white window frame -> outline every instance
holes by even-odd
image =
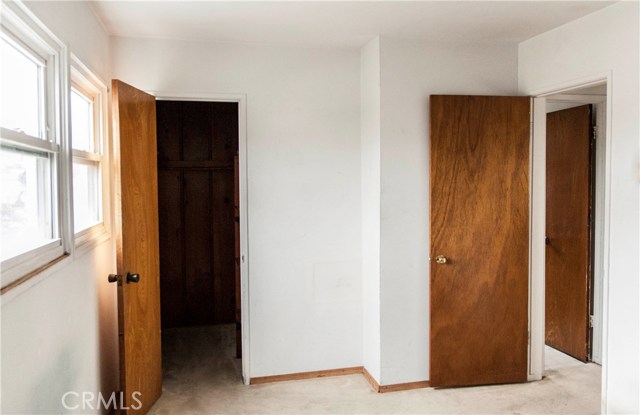
[[[101,196],[100,200],[101,206],[101,221],[90,227],[75,233],[75,247],[78,254],[110,238],[111,234],[110,222],[109,195],[110,184],[109,179],[109,150],[107,108],[107,88],[105,83],[79,60],[75,55],[70,54],[70,88],[75,89],[83,95],[91,99],[93,104],[93,125],[94,133],[93,152],[72,149],[73,136],[71,140],[72,162],[100,164]]]
[[[55,238],[52,242],[6,260],[0,264],[1,270],[0,285],[3,290],[31,277],[48,265],[68,256],[72,250],[70,233],[69,160],[67,113],[68,68],[67,59],[67,50],[64,44],[39,22],[28,9],[16,2],[2,2],[1,7],[2,20],[0,24],[3,34],[12,41],[26,48],[44,62],[44,101],[40,137],[36,137],[1,127],[0,142],[4,145],[28,151],[37,151],[53,154],[51,165],[52,170],[51,185],[52,207],[52,224]]]

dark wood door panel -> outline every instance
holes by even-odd
[[[211,106],[214,116],[212,129],[214,136],[221,138],[212,142],[212,150],[211,159],[217,161],[223,162],[227,164],[233,164],[234,157],[238,151],[238,106],[234,104],[215,102]]]
[[[158,101],[156,105],[157,109],[157,136],[158,158],[159,166],[165,160],[183,160],[182,139],[182,131],[183,123],[176,120],[179,118],[176,114],[182,114],[183,109],[182,102],[177,102],[172,105],[168,105],[163,101]]]
[[[430,326],[430,384],[434,386],[452,386],[520,382],[527,380],[529,223],[529,188],[530,98],[521,97],[432,96],[430,102],[430,201],[431,207]],[[434,260],[438,254],[447,257],[446,264],[439,264]]]
[[[235,258],[234,247],[235,241],[234,218],[234,207],[233,203],[234,193],[234,173],[232,169],[227,169],[211,172],[211,185],[212,217],[213,259],[212,263],[214,274],[214,289],[217,301],[214,305],[214,312],[220,322],[229,323],[235,322]]]
[[[238,111],[236,103],[158,101],[158,135],[159,147],[158,156],[160,175],[161,236],[171,238],[177,227],[181,236],[172,241],[161,241],[161,253],[163,257],[161,276],[163,299],[163,313],[169,317],[163,321],[164,327],[225,323],[235,322],[234,205],[234,159],[238,144]],[[180,176],[179,185],[175,183]]]
[[[590,239],[591,169],[591,105],[577,107],[547,114],[547,177],[546,228],[547,244],[546,248],[545,339],[548,345],[583,361],[588,360],[589,322]]]
[[[183,160],[189,161],[208,160],[212,160],[212,141],[221,139],[217,136],[214,139],[212,122],[214,114],[212,112],[211,103],[194,101],[189,102],[180,102],[183,111],[182,120],[182,140]]]
[[[211,324],[215,322],[214,304],[217,299],[214,290],[214,277],[212,265],[214,255],[211,224],[213,212],[211,208],[210,191],[211,184],[209,171],[184,171],[184,178],[184,241],[186,298],[187,308],[185,324],[196,325]]]
[[[183,239],[182,207],[183,173],[177,170],[166,170],[160,169],[158,173],[159,189],[160,250],[161,288],[161,304],[162,326],[167,327],[173,327],[178,325],[185,319],[186,307],[186,285],[183,276],[184,272],[183,253],[184,244]]]

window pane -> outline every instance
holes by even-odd
[[[71,90],[71,120],[72,148],[89,152],[94,152],[93,125],[93,105],[91,101],[74,89]]]
[[[75,160],[73,166],[74,229],[76,233],[97,224],[101,221],[101,199],[100,176],[100,164]]]
[[[36,248],[54,240],[56,233],[53,227],[51,184],[51,171],[52,156],[45,153],[31,152],[4,147],[0,147],[0,184],[2,182],[0,227],[2,247],[0,257],[4,260]]]
[[[42,67],[26,56],[27,51],[20,51],[6,40],[2,38],[0,53],[0,90],[2,91],[0,101],[0,124],[6,128],[26,133],[31,136],[44,138],[41,127],[42,115],[42,105],[43,91],[41,83]]]

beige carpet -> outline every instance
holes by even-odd
[[[230,325],[172,329],[163,331],[163,353],[164,379],[163,394],[151,410],[152,414],[593,414],[600,413],[600,365],[584,364],[550,348],[546,350],[546,377],[541,381],[522,384],[444,389],[422,389],[382,394],[374,393],[361,375],[353,375],[247,386],[241,384],[240,361],[234,358],[235,327]]]

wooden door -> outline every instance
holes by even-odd
[[[119,178],[116,182],[116,223],[117,269],[121,278],[118,282],[118,312],[119,316],[121,393],[123,401],[122,412],[128,414],[145,414],[160,396],[162,389],[162,374],[160,318],[158,217],[155,98],[116,79],[112,83],[113,118],[114,138],[119,146],[119,160],[115,160],[119,168]],[[128,277],[128,274],[138,274],[139,281],[134,277]]]
[[[525,97],[430,96],[430,216],[431,220],[430,309],[430,384],[435,387],[522,382],[527,381],[529,232],[529,191],[530,99]]]
[[[590,243],[591,169],[590,165],[592,141],[591,105],[577,107],[547,114],[547,147],[546,226],[545,339],[547,344],[582,361],[588,361],[589,333],[589,286],[591,266]]]

